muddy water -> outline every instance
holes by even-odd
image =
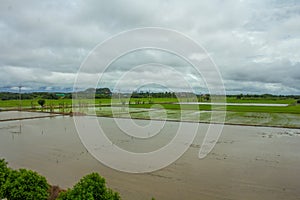
[[[110,187],[120,192],[123,199],[150,199],[154,197],[158,199],[270,199],[300,199],[300,129],[291,129],[237,126],[225,126],[222,135],[214,149],[205,159],[199,160],[197,156],[204,135],[208,125],[202,124],[193,143],[186,153],[174,163],[163,169],[155,172],[144,174],[131,174],[117,171],[109,168],[96,161],[87,151],[81,143],[75,129],[73,118],[69,117],[49,118],[4,122],[0,122],[0,156],[6,159],[13,168],[23,167],[35,170],[47,177],[49,182],[64,187],[70,187],[84,175],[94,171],[98,172],[105,177]],[[167,128],[162,132],[158,142],[150,141],[148,147],[145,143],[145,151],[160,147],[173,137],[173,132],[177,127],[176,122],[167,122]],[[138,145],[134,148],[135,143],[119,133],[117,128],[111,128],[111,138],[115,144],[130,150],[136,150]],[[111,118],[99,118],[105,126],[110,127],[113,123]],[[148,121],[136,121],[142,125]]]
[[[0,112],[0,121],[5,120],[19,119],[30,118],[30,117],[35,118],[42,117],[53,116],[57,116],[57,114],[44,113],[38,112],[26,112],[12,111],[9,111],[5,112]]]

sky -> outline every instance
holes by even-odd
[[[300,94],[300,1],[294,0],[202,0],[192,0],[188,1],[170,0],[161,1],[155,0],[148,1],[140,0],[69,0],[63,1],[53,0],[49,1],[29,0],[25,1],[9,0],[2,0],[0,6],[0,91],[17,91],[17,86],[22,85],[22,91],[73,91],[73,85],[80,67],[90,53],[98,44],[119,33],[133,29],[147,27],[159,27],[177,31],[191,38],[203,47],[220,71],[227,94],[263,94],[267,93],[276,94]],[[191,66],[177,56],[169,53],[156,50],[147,50],[130,53],[115,61],[105,75],[106,79],[101,86],[113,88],[115,83],[129,67],[150,63],[159,63],[173,67],[179,70],[181,76],[199,90],[205,91],[205,82],[191,71]],[[141,80],[148,80],[154,82],[167,80],[172,90],[185,90],[184,84],[178,84],[180,79],[168,68],[146,66],[130,73],[122,83],[121,90],[128,91],[139,86],[143,87]],[[87,80],[93,80],[97,74],[91,72],[85,76]]]

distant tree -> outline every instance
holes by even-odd
[[[210,99],[210,94],[207,94],[203,97],[205,101],[209,101]]]
[[[242,99],[243,98],[243,94],[240,94],[236,96],[236,99]]]
[[[97,94],[109,94],[110,96],[111,92],[109,88],[97,88],[96,91]]]
[[[73,188],[74,189],[69,189],[65,192],[60,193],[58,200],[69,200],[78,199],[97,200],[120,200],[120,197],[118,193],[114,192],[110,189],[105,187],[105,179],[102,177],[97,173],[92,173],[82,178]]]
[[[297,102],[297,104],[300,104],[300,99],[298,99]]]
[[[38,103],[42,108],[44,106],[45,102],[45,100],[44,99],[40,99],[39,101],[38,99]]]
[[[271,94],[270,94],[262,94],[261,97],[264,98],[270,98],[275,96]]]

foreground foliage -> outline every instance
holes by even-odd
[[[120,198],[119,194],[113,191],[105,186],[105,179],[101,177],[98,173],[92,173],[82,178],[73,188],[74,189],[69,189],[65,192],[61,193],[58,199],[61,200],[78,200],[82,199],[89,200],[119,200]]]
[[[47,200],[49,195],[48,193],[49,185],[44,177],[30,170],[23,169],[17,170],[11,170],[8,178],[6,182],[3,187],[3,196],[10,200],[35,200],[33,199],[40,200]]]
[[[13,170],[7,167],[7,163],[2,159],[0,162],[0,198],[6,198],[10,200],[32,200],[36,199],[43,200],[47,200],[49,194],[48,193],[49,186],[45,178],[34,172],[30,170],[23,169],[17,170]]]
[[[9,175],[9,167],[8,169],[7,164],[4,159],[0,159],[0,199],[4,197],[3,194],[4,191],[3,190],[4,187],[3,187]]]
[[[0,159],[0,199],[6,198],[10,200],[45,200],[56,199],[52,197],[57,195],[51,194],[51,186],[47,183],[46,178],[33,171],[24,169],[17,170],[13,170],[8,167],[4,159]],[[105,179],[97,173],[92,173],[82,178],[72,189],[68,189],[66,192],[61,190],[59,191],[61,192],[57,199],[62,200],[74,200],[78,199],[91,200],[117,200],[121,199],[118,193],[113,191],[105,186]]]

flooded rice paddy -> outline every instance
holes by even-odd
[[[213,112],[214,114],[214,123],[223,123],[241,125],[270,126],[277,127],[300,128],[300,114],[278,113],[267,113],[245,112],[226,112],[225,122],[223,117],[224,113],[217,111],[209,111],[201,110],[203,111],[187,110],[175,110],[153,109],[136,108],[116,107],[98,107],[91,109],[87,109],[83,111],[91,115],[126,118],[144,119],[161,120],[176,121],[199,122],[210,123],[212,119],[211,118]]]
[[[197,105],[210,105],[227,106],[254,106],[271,107],[286,107],[290,104],[282,104],[266,103],[222,103],[214,102],[216,103],[212,102],[181,102],[178,104]]]
[[[299,199],[300,193],[300,153],[300,129],[274,128],[225,125],[221,136],[212,152],[204,159],[198,159],[198,153],[205,134],[208,128],[208,124],[200,124],[196,137],[186,152],[177,161],[165,168],[151,173],[137,174],[131,174],[117,171],[105,166],[93,158],[82,144],[76,131],[73,118],[68,116],[57,116],[45,118],[6,121],[0,122],[0,157],[5,158],[14,169],[22,167],[35,170],[45,176],[51,184],[59,185],[64,188],[70,187],[83,176],[92,172],[97,172],[106,178],[108,185],[120,193],[123,199],[150,199],[154,197],[158,199],[269,199]],[[114,125],[114,118],[98,117],[99,122],[104,129],[108,130],[108,136],[114,144],[131,151],[151,151],[164,145],[173,137],[178,127],[178,122],[166,122],[165,127],[154,140],[145,141],[142,145],[134,141]],[[146,125],[150,120],[134,120],[137,124]],[[36,116],[36,113],[26,113],[22,116]],[[5,112],[6,115],[17,115],[21,113]],[[5,119],[4,112],[0,112],[1,119]],[[87,120],[96,118],[86,115]]]

